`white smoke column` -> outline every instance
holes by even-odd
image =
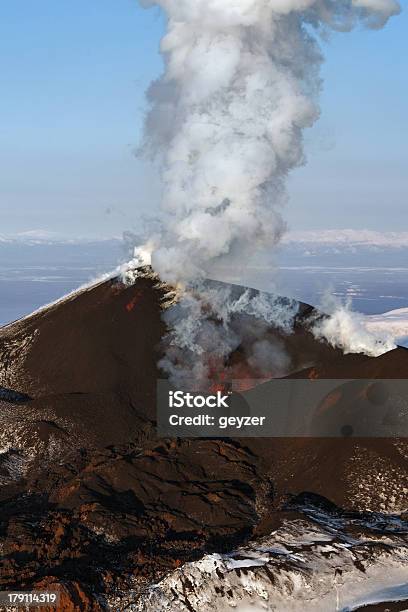
[[[280,210],[285,202],[285,182],[289,171],[304,163],[303,130],[312,126],[319,116],[320,67],[323,60],[317,40],[319,33],[327,29],[351,30],[358,22],[377,29],[401,9],[395,0],[140,0],[144,6],[160,5],[168,16],[167,32],[161,43],[166,72],[149,90],[150,109],[145,126],[144,150],[160,163],[163,186],[161,229],[134,253],[136,262],[147,263],[150,255],[153,268],[162,280],[182,287],[189,283],[196,284],[195,296],[185,295],[175,312],[166,314],[170,328],[169,347],[161,364],[174,380],[182,380],[190,373],[194,379],[205,379],[211,369],[207,356],[215,356],[221,362],[242,342],[241,333],[232,324],[238,313],[265,320],[272,324],[281,319],[280,303],[268,303],[248,294],[247,298],[225,302],[221,291],[208,292],[203,284],[204,297],[197,291],[199,281],[207,275],[220,257],[234,256],[245,262],[245,254],[263,245],[274,246],[285,229]],[[252,360],[265,353],[267,347],[263,344],[253,348]]]
[[[163,280],[171,282],[186,281],[208,274],[215,259],[234,250],[240,254],[263,243],[272,245],[278,241],[284,229],[280,211],[285,198],[285,180],[289,171],[304,163],[302,131],[313,124],[319,116],[318,96],[320,88],[319,72],[322,56],[314,35],[323,29],[348,30],[360,22],[375,28],[383,26],[389,17],[398,13],[400,9],[397,0],[140,0],[144,6],[160,5],[168,16],[167,32],[160,45],[165,61],[165,74],[149,88],[150,108],[145,127],[145,147],[161,164],[163,183],[163,229],[151,244],[152,264]]]

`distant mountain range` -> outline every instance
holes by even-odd
[[[119,262],[127,258],[126,246],[123,240],[119,238],[104,239],[90,238],[67,238],[51,233],[39,231],[10,235],[0,235],[0,268],[8,268],[42,266],[86,266],[101,269],[110,270],[117,266]]]
[[[282,246],[294,246],[307,245],[311,247],[336,247],[344,249],[356,247],[391,248],[391,249],[408,248],[408,231],[398,232],[382,232],[370,230],[340,229],[323,230],[289,231],[282,239]],[[91,237],[87,236],[64,236],[59,233],[41,229],[37,229],[11,234],[0,234],[0,243],[39,244],[79,244],[109,242],[117,243],[122,241],[122,236]]]
[[[280,268],[283,273],[291,269],[326,269],[335,268],[356,269],[367,268],[371,270],[380,269],[407,270],[408,252],[408,232],[385,232],[346,229],[338,230],[294,231],[286,233],[277,249],[269,252],[254,255],[244,266],[238,265],[240,272],[236,273],[236,266],[232,261],[219,263],[220,279],[252,285],[257,274]],[[97,271],[114,269],[118,264],[131,258],[132,245],[138,240],[130,235],[107,237],[66,236],[43,230],[33,230],[15,234],[0,234],[0,268],[14,268],[18,266],[46,266],[50,265],[69,266],[90,266]],[[234,273],[231,277],[231,269]]]
[[[338,230],[327,230],[295,231],[290,232],[284,237],[282,242],[287,245],[294,244],[337,246],[343,248],[360,246],[380,248],[408,248],[408,232],[381,232],[369,230],[356,230],[350,229]]]
[[[64,236],[58,233],[45,230],[31,230],[23,232],[11,234],[0,234],[0,244],[11,244],[28,245],[47,244],[51,245],[66,244],[83,244],[104,243],[109,242],[116,243],[122,241],[122,237],[84,237],[80,236],[74,237]]]
[[[285,235],[279,248],[279,265],[284,266],[294,266],[357,267],[383,268],[392,267],[406,267],[408,259],[408,232],[379,232],[367,230],[323,230],[321,231],[293,231]]]

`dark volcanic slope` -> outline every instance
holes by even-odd
[[[126,287],[114,280],[103,283],[86,290],[16,323],[0,330],[0,386],[30,396],[31,401],[3,409],[18,421],[18,438],[32,436],[32,446],[36,443],[33,431],[37,431],[42,440],[54,435],[83,446],[104,446],[138,440],[144,431],[146,418],[154,419],[155,410],[154,398],[157,375],[157,347],[164,331],[160,316],[160,302],[163,296],[160,290],[153,289],[154,281],[148,278],[140,278],[134,287]]]
[[[157,440],[154,428],[157,366],[161,340],[165,330],[160,316],[167,293],[150,274],[144,274],[129,288],[114,279],[89,288],[0,331],[0,534],[3,550],[0,588],[30,588],[58,584],[63,596],[61,610],[102,610],[105,596],[156,580],[170,570],[209,551],[222,551],[270,531],[291,494],[312,491],[348,508],[398,511],[406,508],[408,447],[405,441],[340,439],[188,440]],[[291,358],[292,368],[304,376],[330,377],[407,377],[408,355],[402,348],[374,360],[362,355],[345,355],[313,339],[304,326],[311,307],[302,304],[294,333],[285,337],[271,329],[266,333],[279,336]],[[243,360],[240,349],[230,359]]]
[[[24,319],[3,328],[0,333],[1,380],[4,387],[18,385],[21,391],[33,397],[71,393],[103,393],[112,391],[149,392],[149,384],[156,378],[155,351],[164,330],[160,317],[160,303],[164,293],[154,287],[154,280],[147,277],[139,279],[133,287],[126,287],[116,280],[110,280],[80,292]]]

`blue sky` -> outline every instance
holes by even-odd
[[[158,48],[165,23],[158,9],[144,10],[133,0],[2,0],[0,7],[0,63],[1,85],[0,108],[0,234],[42,229],[73,236],[107,236],[138,228],[142,217],[155,209],[159,195],[158,179],[135,155],[144,114],[144,93],[150,81],[160,73],[162,66]],[[289,182],[291,198],[286,215],[292,229],[363,228],[382,230],[407,230],[406,215],[408,187],[407,165],[408,157],[407,131],[408,75],[406,60],[408,56],[407,15],[406,10],[381,32],[363,31],[334,35],[324,46],[327,61],[324,68],[325,89],[322,98],[322,120],[306,135],[309,164],[294,173]]]

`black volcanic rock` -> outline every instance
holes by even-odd
[[[16,404],[29,402],[31,398],[28,395],[17,392],[10,389],[7,389],[3,387],[0,387],[0,401]]]
[[[144,273],[130,287],[112,279],[80,292],[0,330],[0,386],[8,391],[0,397],[1,448],[0,461],[0,533],[3,555],[0,583],[2,589],[33,589],[55,584],[61,591],[64,610],[104,610],[106,598],[148,585],[189,560],[199,559],[204,553],[225,551],[268,533],[280,520],[289,499],[307,492],[354,511],[370,510],[399,511],[407,508],[408,443],[404,440],[343,438],[158,440],[155,430],[157,368],[165,328],[161,316],[168,292],[153,275]],[[265,333],[280,340],[291,358],[293,377],[362,378],[407,378],[408,353],[401,348],[375,359],[360,355],[346,355],[314,339],[306,327],[313,308],[301,304],[293,334],[285,335],[271,328]],[[238,347],[231,360],[241,362],[245,357]],[[268,382],[258,391],[268,393]]]

